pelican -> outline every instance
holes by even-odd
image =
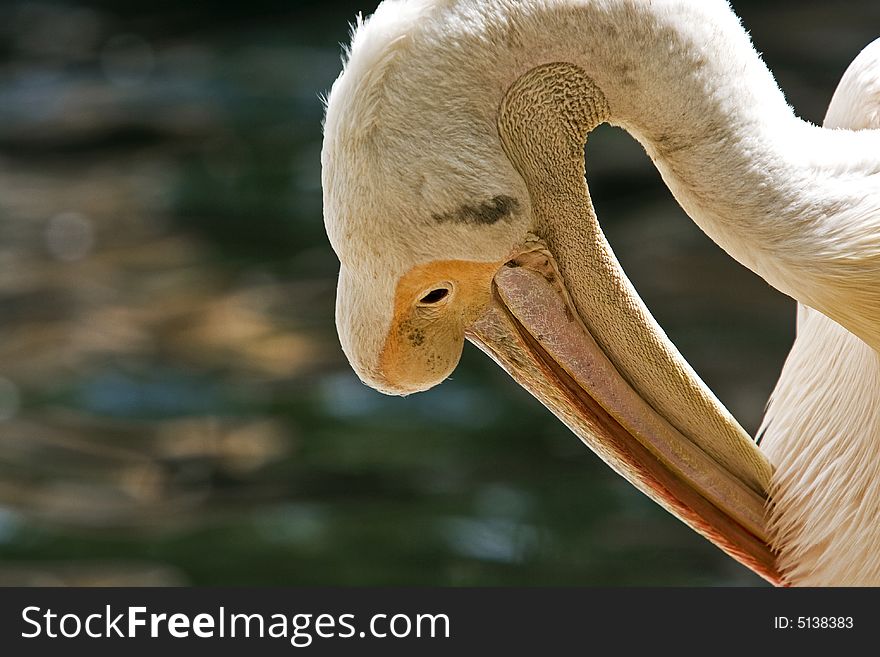
[[[879,584],[880,476],[878,405],[880,393],[880,130],[826,130],[796,117],[728,4],[722,0],[498,0],[385,0],[368,21],[358,21],[344,68],[327,98],[322,159],[325,227],[340,262],[336,319],[341,346],[361,381],[387,394],[405,395],[428,389],[446,379],[459,360],[465,338],[475,343],[546,406],[619,474],[720,548],[775,585]],[[680,205],[702,230],[734,258],[799,303],[798,338],[768,407],[761,450],[689,366],[652,317],[623,272],[600,229],[586,184],[583,148],[589,132],[603,121],[623,128],[642,144]],[[880,99],[876,48],[870,77],[854,73],[829,116],[829,125],[876,128]]]

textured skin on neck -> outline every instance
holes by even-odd
[[[797,336],[774,391],[760,430],[763,434],[762,449],[776,467],[771,488],[774,503],[770,520],[773,542],[779,552],[779,565],[793,584],[808,586],[880,585],[880,355],[866,343],[824,315],[804,306],[799,306]],[[826,127],[868,129],[880,127],[880,39],[864,50],[847,70],[834,95],[825,120]]]

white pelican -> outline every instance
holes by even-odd
[[[405,394],[426,389],[444,380],[457,364],[465,337],[479,345],[625,478],[722,549],[775,584],[880,583],[877,549],[880,479],[853,472],[880,468],[875,426],[860,434],[852,414],[863,414],[876,425],[877,369],[859,370],[872,384],[870,395],[856,382],[834,389],[811,372],[822,349],[826,369],[854,379],[859,358],[878,358],[880,331],[880,130],[826,130],[796,118],[726,1],[540,0],[385,0],[370,20],[357,26],[346,65],[328,97],[322,160],[326,231],[341,263],[337,299],[337,326],[343,350],[362,381],[386,393]],[[798,340],[772,401],[763,444],[772,464],[686,363],[645,308],[613,256],[595,218],[584,176],[583,145],[590,130],[603,121],[621,126],[642,143],[677,200],[696,223],[732,256],[811,310],[802,312]],[[847,420],[850,432],[823,423],[822,413]],[[837,359],[819,339],[839,345]],[[801,337],[817,321],[814,341]],[[767,490],[776,503],[767,519]]]

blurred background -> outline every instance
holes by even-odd
[[[583,585],[759,585],[763,583],[645,498],[603,464],[542,407],[470,345],[453,379],[430,392],[405,399],[383,397],[359,384],[338,348],[333,321],[336,261],[323,233],[320,184],[321,94],[340,70],[340,46],[357,11],[371,12],[376,2],[265,0],[215,5],[209,13],[178,1],[3,2],[0,6],[0,584]],[[725,256],[680,211],[639,146],[624,133],[603,126],[588,147],[590,183],[601,222],[633,283],[680,350],[745,427],[753,433],[793,336],[795,305]],[[880,4],[875,0],[777,2],[734,0],[735,7],[798,114],[819,123],[838,79],[860,48],[880,34]]]

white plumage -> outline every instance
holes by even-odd
[[[772,488],[771,526],[781,565],[793,582],[803,585],[880,585],[880,354],[823,314],[799,305],[796,339],[769,403],[759,434],[763,436],[761,447],[775,466]],[[880,39],[866,48],[847,69],[829,106],[824,125],[829,128],[880,129]]]
[[[341,263],[336,317],[342,346],[358,375],[373,388],[400,394],[428,388],[445,378],[457,360],[466,325],[484,309],[486,294],[465,295],[491,279],[470,268],[466,286],[448,263],[503,263],[537,228],[528,187],[499,142],[498,111],[506,92],[524,73],[551,62],[571,62],[600,90],[611,121],[640,140],[680,204],[697,224],[730,255],[800,303],[797,340],[774,393],[763,427],[763,449],[774,465],[770,526],[786,581],[796,584],[880,584],[880,227],[880,129],[880,84],[880,44],[875,43],[852,65],[833,100],[826,124],[851,130],[825,130],[797,119],[727,3],[719,0],[497,0],[386,0],[368,22],[357,24],[346,68],[329,94],[322,159],[326,228]],[[675,418],[691,394],[704,400],[704,408],[721,407],[685,364],[659,377],[623,345],[637,344],[638,336],[621,339],[596,337],[626,380],[666,418]],[[416,331],[411,298],[401,296],[401,282],[436,270],[444,262],[444,280],[417,279],[417,286],[448,288],[449,296]],[[451,222],[438,220],[495,198],[517,199],[503,222]],[[654,350],[673,364],[681,357],[650,319]],[[681,417],[672,424],[700,426],[700,417]],[[576,285],[570,294],[578,308],[585,302]]]

